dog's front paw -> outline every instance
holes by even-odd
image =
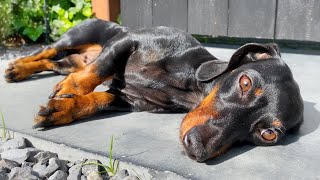
[[[25,79],[33,73],[29,71],[27,66],[28,66],[27,64],[17,63],[11,63],[13,64],[9,64],[7,69],[5,71],[5,78],[7,82],[15,82],[20,81]]]
[[[69,75],[66,78],[60,82],[54,87],[53,92],[49,97],[49,99],[56,98],[56,97],[59,98],[67,96],[67,98],[70,98],[69,95],[74,95],[72,94],[79,95],[84,95],[88,93],[93,91],[93,89],[89,88],[87,88],[86,84],[90,84],[90,82],[86,81],[83,80],[82,77],[81,73],[73,73]]]
[[[40,109],[34,121],[35,123],[33,127],[33,128],[46,127],[71,123],[74,119],[75,118],[75,114],[74,114],[77,108],[76,105],[77,98],[74,94],[73,98],[56,98],[52,99],[48,102],[47,106],[40,106]]]

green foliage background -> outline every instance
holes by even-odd
[[[10,22],[11,22],[13,17],[11,12],[12,10],[11,6],[10,5],[11,0],[2,0],[0,7],[0,39],[1,41],[8,36],[13,33],[12,30]]]
[[[23,37],[25,37],[33,41],[37,41],[41,35],[45,34],[45,28],[44,21],[45,15],[44,8],[44,0],[2,0],[0,8],[0,40],[4,39],[10,35],[18,33]],[[92,17],[92,13],[91,0],[47,0],[47,12],[49,15],[49,21],[51,29],[50,37],[54,40],[58,38],[69,29],[84,20]]]

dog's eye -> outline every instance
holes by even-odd
[[[275,131],[271,129],[265,129],[261,131],[261,137],[264,137],[262,138],[268,141],[273,141],[277,136]]]
[[[242,77],[241,77],[239,82],[240,84],[241,90],[244,92],[250,91],[249,90],[251,87],[252,86],[250,78],[246,75],[242,75]]]

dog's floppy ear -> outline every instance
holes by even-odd
[[[223,72],[229,71],[235,69],[243,64],[256,61],[268,59],[280,59],[280,51],[278,45],[274,43],[267,44],[249,43],[244,45],[238,49],[236,51],[232,56],[230,60],[227,69]]]
[[[228,66],[228,62],[224,61],[221,61],[216,59],[216,60],[207,61],[207,62],[201,64],[198,68],[196,72],[196,76],[197,80],[202,81],[207,81],[221,74],[227,67]]]
[[[236,51],[232,56],[228,64],[225,62],[218,60],[214,60],[206,62],[202,64],[199,67],[196,72],[196,76],[197,80],[202,81],[208,81],[217,77],[227,72],[237,68],[243,64],[260,60],[270,59],[274,58],[275,59],[279,59],[280,57],[280,53],[278,45],[274,43],[270,44],[249,43],[244,45],[238,49]]]

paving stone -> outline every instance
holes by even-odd
[[[27,143],[26,139],[21,137],[17,137],[17,138],[10,139],[2,144],[0,147],[0,152],[1,152],[11,149],[22,149],[27,147]]]
[[[68,174],[66,172],[59,170],[57,171],[48,178],[48,180],[67,180]]]
[[[87,176],[87,180],[103,180],[101,176],[98,172],[92,172]]]
[[[69,174],[67,180],[80,180],[81,178],[81,170],[82,164],[77,164],[73,166],[69,169]]]
[[[90,165],[83,165],[82,168],[82,174],[86,176],[89,176],[90,173],[95,172],[100,172],[102,170],[101,166],[94,164]],[[88,160],[84,163],[100,163],[101,165],[101,162],[97,160],[91,159]]]
[[[7,169],[11,170],[12,168],[20,166],[19,165],[17,162],[5,159],[1,159],[0,162],[0,168]]]
[[[8,179],[11,180],[40,180],[40,178],[36,175],[38,174],[34,172],[31,167],[26,167],[22,168],[18,167],[16,167],[11,170],[11,171],[8,175]]]
[[[11,160],[16,162],[20,164],[26,160],[33,152],[40,151],[34,148],[26,148],[24,149],[10,149],[5,151],[1,153],[1,158]]]
[[[52,158],[58,158],[58,155],[55,153],[54,153],[47,151],[43,151],[38,153],[34,156],[34,159],[36,159],[36,162],[43,161],[47,161]]]

